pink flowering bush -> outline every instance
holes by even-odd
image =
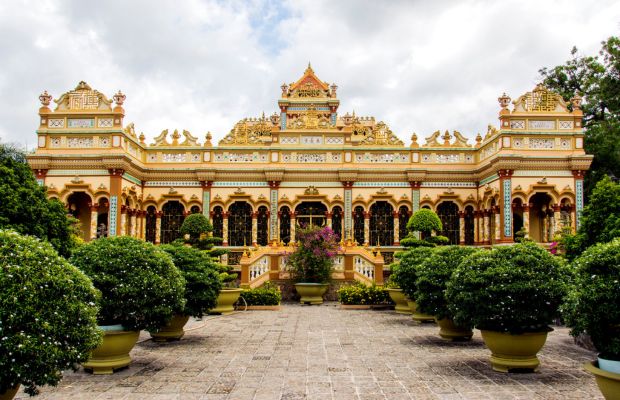
[[[330,281],[333,264],[333,259],[339,250],[338,235],[333,232],[331,228],[327,227],[322,228],[311,226],[311,227],[299,229],[297,233],[297,241],[298,247],[288,258],[287,264],[294,281],[306,283],[326,283]]]

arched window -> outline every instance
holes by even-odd
[[[213,209],[212,214],[213,236],[219,238],[223,239],[223,210],[221,206],[215,206]]]
[[[551,197],[546,193],[535,193],[529,200],[530,205],[529,216],[530,221],[529,228],[529,234],[532,239],[537,242],[547,242],[551,241],[551,218],[553,215],[552,205],[553,201]]]
[[[184,206],[178,201],[169,201],[162,206],[161,230],[161,243],[164,244],[169,243],[180,237],[180,233],[179,231],[184,219]]]
[[[80,236],[84,241],[88,241],[91,239],[90,234],[91,211],[89,206],[92,201],[90,196],[83,192],[73,192],[67,199],[69,211],[70,214],[79,221]]]
[[[262,246],[266,246],[268,243],[269,221],[269,215],[268,210],[266,206],[261,206],[258,208],[257,223],[257,243]]]
[[[379,245],[382,246],[391,246],[394,242],[394,226],[393,207],[386,201],[377,201],[370,208],[370,233],[369,244],[373,246]]]
[[[126,217],[125,230],[124,235],[131,236],[132,226],[132,215],[131,204],[129,199],[125,200],[126,213]]]
[[[353,221],[354,239],[359,245],[363,245],[365,240],[364,229],[364,210],[362,206],[355,206],[353,213]]]
[[[399,206],[398,218],[398,222],[399,238],[402,239],[406,237],[408,233],[407,230],[407,224],[410,217],[410,213],[408,208],[405,206],[401,206],[400,208]]]
[[[301,227],[316,226],[321,227],[325,225],[326,221],[326,217],[327,207],[323,203],[319,202],[303,202],[295,208],[296,216],[296,221],[297,225]]]
[[[154,244],[156,240],[156,208],[152,205],[147,208],[146,212],[145,223],[145,240]]]
[[[465,208],[464,224],[465,222],[465,245],[474,245],[474,224],[475,223],[474,216],[474,207],[470,205]]]
[[[109,213],[109,203],[107,198],[102,198],[98,200],[97,231],[97,238],[103,237],[107,237],[109,232],[108,233]]]
[[[524,220],[523,219],[523,204],[521,198],[515,198],[512,204],[513,236],[514,239],[516,237],[516,233],[522,229]]]
[[[230,246],[248,246],[252,244],[251,231],[252,233],[252,209],[249,203],[242,201],[237,201],[230,206],[228,210],[229,214],[228,219],[228,242]]]
[[[195,205],[190,208],[190,213],[193,214],[199,214],[201,211],[200,207],[196,205]]]
[[[342,239],[342,208],[338,206],[335,206],[332,210],[332,229],[338,236],[339,240]]]
[[[453,245],[459,244],[459,238],[460,230],[459,223],[458,206],[454,202],[446,201],[437,206],[437,214],[441,220],[443,228],[442,232],[440,234],[447,237]]]
[[[290,210],[288,206],[284,206],[280,208],[279,216],[280,220],[280,241],[286,244],[290,243],[290,231],[291,227]]]

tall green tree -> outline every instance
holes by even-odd
[[[544,82],[548,87],[558,92],[567,102],[575,94],[580,94],[583,98],[582,109],[584,113],[585,143],[585,151],[595,156],[590,170],[586,176],[585,182],[586,196],[590,194],[598,181],[607,175],[613,178],[620,177],[620,37],[611,37],[603,42],[598,56],[587,56],[579,55],[576,46],[571,50],[571,58],[565,64],[550,68],[543,68],[539,71]]]
[[[0,144],[0,229],[9,228],[21,233],[35,236],[50,242],[59,253],[65,257],[69,256],[76,243],[75,219],[67,216],[67,212],[63,204],[56,200],[47,200],[45,189],[38,184],[30,167],[27,163],[24,153],[7,144]]]

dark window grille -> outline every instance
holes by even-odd
[[[339,240],[342,239],[342,211],[341,207],[337,206],[332,209],[332,229],[337,236],[338,236]]]
[[[464,224],[465,222],[465,245],[474,245],[474,225],[475,221],[474,216],[474,210],[473,206],[467,206],[465,209]]]
[[[213,226],[213,236],[218,238],[222,238],[223,240],[223,211],[222,207],[218,206],[217,206],[213,208],[212,224]]]
[[[454,202],[448,201],[446,202],[442,202],[437,208],[437,214],[441,220],[443,228],[442,232],[440,234],[447,237],[452,245],[455,245],[459,243],[459,223],[458,206]]]
[[[199,206],[195,205],[191,207],[190,212],[192,214],[197,214],[201,212],[201,210]]]
[[[266,206],[262,206],[258,208],[257,223],[257,243],[262,246],[266,246],[268,243],[269,219],[268,210]]]
[[[305,227],[314,226],[323,227],[326,222],[326,216],[327,208],[323,203],[319,202],[303,202],[295,208],[296,216],[296,224],[300,227]]]
[[[162,208],[163,215],[161,221],[161,243],[164,244],[169,243],[180,237],[180,233],[179,231],[184,218],[184,207],[179,201],[168,201]]]
[[[228,242],[230,246],[248,246],[252,244],[251,231],[252,233],[252,207],[246,202],[237,201],[231,205],[228,210],[229,214],[228,221]]]
[[[353,215],[354,235],[354,239],[359,245],[363,245],[365,237],[364,232],[364,210],[362,206],[357,206],[354,210]]]
[[[290,210],[288,206],[283,206],[280,210],[280,240],[287,245],[290,241],[290,231],[291,227]]]
[[[155,243],[156,237],[156,208],[153,206],[149,206],[147,209],[145,220],[146,218],[145,225],[145,238],[147,242]]]
[[[378,201],[371,206],[370,211],[370,245],[375,246],[379,245],[382,246],[389,246],[393,245],[394,239],[394,225],[393,208],[387,201]]]
[[[402,206],[399,208],[398,217],[398,221],[399,227],[398,225],[399,233],[399,238],[402,239],[406,237],[408,233],[407,230],[407,224],[410,216],[409,214],[409,210],[406,206]]]

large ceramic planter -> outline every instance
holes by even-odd
[[[408,305],[411,311],[413,320],[417,322],[434,322],[435,320],[434,316],[426,314],[421,313],[417,311],[417,305],[415,301],[408,300]]]
[[[406,296],[400,288],[388,288],[387,290],[390,297],[395,303],[395,312],[403,314],[411,314],[411,310],[408,305],[407,298]]]
[[[93,350],[88,361],[82,364],[85,370],[90,371],[94,374],[112,374],[115,370],[126,367],[132,362],[129,353],[135,345],[139,337],[139,331],[123,331],[121,326],[109,326],[107,327],[101,327],[104,331],[104,335],[102,344]]]
[[[210,314],[231,314],[234,310],[234,305],[240,297],[242,290],[241,288],[222,288],[219,293],[217,300],[217,303],[215,308],[209,311]]]
[[[323,297],[322,297],[327,290],[329,284],[309,283],[298,283],[294,285],[297,292],[300,296],[300,304],[310,304],[317,305],[323,303]]]
[[[546,342],[548,331],[518,334],[514,335],[513,334],[486,330],[481,330],[482,337],[485,344],[492,351],[491,360],[493,370],[500,372],[508,372],[511,370],[529,370],[536,371],[540,363],[536,355]]]
[[[463,341],[470,340],[473,335],[473,331],[470,329],[462,327],[456,325],[453,320],[449,318],[440,319],[434,318],[440,328],[439,335],[444,339],[454,341]]]
[[[615,400],[620,399],[620,374],[618,374],[600,369],[597,362],[593,361],[584,365],[585,370],[595,375],[595,378],[600,391],[607,400]]]
[[[1,393],[0,394],[0,400],[12,400],[15,396],[19,390],[20,386],[19,384],[14,387],[6,390],[5,392]]]
[[[180,340],[184,335],[184,329],[183,329],[189,318],[189,316],[185,315],[174,315],[167,325],[161,328],[156,332],[149,332],[154,341],[159,342],[164,342],[169,341]]]

